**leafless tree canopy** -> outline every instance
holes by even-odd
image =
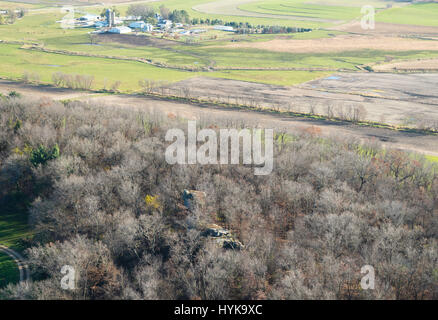
[[[29,220],[34,236],[24,243],[28,248],[25,253],[31,267],[33,282],[26,286],[8,286],[0,291],[0,298],[29,299],[370,299],[438,299],[438,177],[436,168],[420,157],[393,150],[384,151],[374,145],[366,145],[346,139],[330,140],[319,137],[317,133],[304,133],[288,137],[282,133],[275,146],[274,172],[268,176],[254,176],[252,167],[241,165],[168,165],[164,158],[166,145],[164,138],[167,128],[180,127],[186,131],[186,121],[150,110],[120,108],[73,102],[63,104],[45,99],[37,100],[11,97],[0,100],[0,205],[9,206],[26,203]],[[229,230],[245,246],[240,250],[226,250],[203,234],[204,227],[212,222]],[[205,204],[188,211],[181,196],[184,189],[205,192]],[[359,285],[363,265],[372,265],[376,272],[376,290],[362,290]],[[63,265],[73,266],[77,272],[76,290],[62,290],[60,284]],[[203,119],[197,123],[209,128],[246,126],[243,120]],[[58,74],[61,86],[70,80]],[[146,92],[152,84],[144,82]]]

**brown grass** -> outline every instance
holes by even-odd
[[[438,70],[438,59],[423,59],[425,60],[402,61],[389,63],[385,64],[375,65],[373,66],[373,70],[378,71],[398,71],[396,70],[403,71],[434,71]]]
[[[364,49],[381,50],[407,51],[412,50],[438,50],[438,41],[431,41],[394,37],[378,36],[356,35],[343,35],[333,38],[316,39],[304,40],[289,40],[277,39],[265,42],[239,43],[233,43],[225,46],[228,48],[249,48],[280,52],[307,53],[316,53],[339,52],[352,51]]]
[[[333,30],[342,31],[361,34],[376,35],[438,35],[438,27],[423,26],[407,25],[376,22],[375,29],[369,30],[364,30],[361,26],[360,21],[355,20],[329,29]]]

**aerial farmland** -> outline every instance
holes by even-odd
[[[0,0],[0,121],[3,128],[0,134],[0,299],[187,299],[194,300],[263,299],[438,299],[437,271],[438,89],[438,1],[360,0],[110,0],[103,2],[91,0]],[[168,130],[175,127],[184,134],[196,120],[195,128],[219,132],[224,128],[261,130],[264,134],[273,128],[275,159],[270,177],[252,180],[249,168],[260,168],[260,164],[246,162],[227,167],[210,159],[201,164],[189,161],[177,169],[164,161]],[[80,256],[77,267],[96,283],[78,281],[82,294],[55,287],[59,276],[49,269],[71,258],[70,250]],[[384,285],[371,293],[357,284],[360,267],[371,260],[386,276]],[[394,258],[382,259],[385,240],[394,244]],[[329,282],[336,278],[329,265],[345,271],[341,283]],[[35,281],[24,290],[20,289],[27,277]],[[195,148],[178,155],[200,154]],[[267,146],[268,136],[259,144]]]

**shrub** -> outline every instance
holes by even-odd
[[[30,156],[30,161],[36,168],[39,164],[43,165],[46,164],[47,161],[52,160],[58,158],[60,153],[59,148],[60,147],[56,144],[52,149],[47,148],[42,145],[40,145],[35,149],[31,151]]]

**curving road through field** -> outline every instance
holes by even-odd
[[[0,245],[0,252],[2,252],[6,254],[12,258],[17,265],[19,270],[20,283],[21,282],[25,282],[30,280],[30,271],[28,265],[24,262],[25,260],[19,253],[9,248],[2,245]]]

